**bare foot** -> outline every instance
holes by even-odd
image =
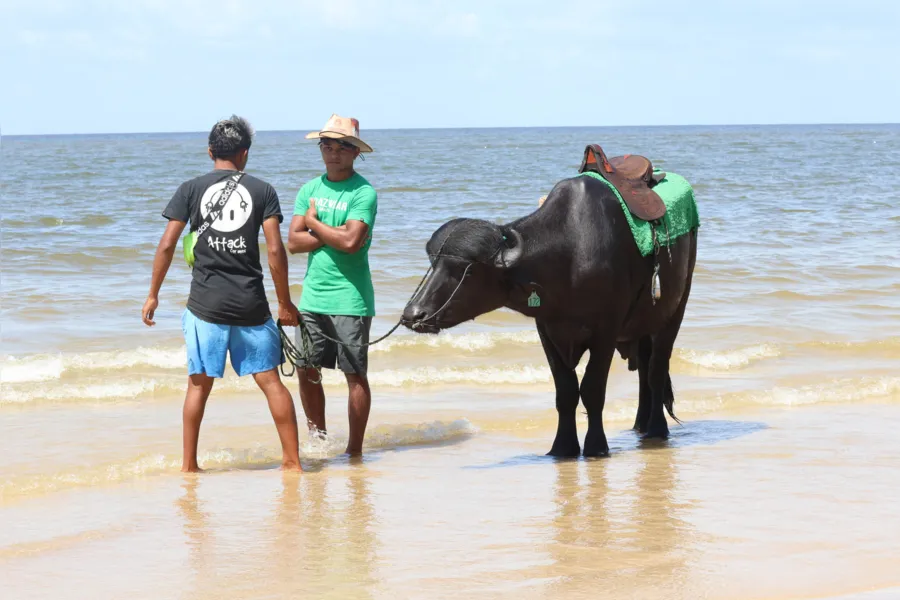
[[[302,473],[303,471],[300,463],[296,463],[292,461],[284,461],[281,466],[281,470],[287,472],[291,472]]]
[[[361,457],[362,455],[362,450],[360,449],[352,449],[348,446],[346,450],[345,449],[345,454],[351,457]]]
[[[200,468],[196,464],[194,465],[182,466],[181,472],[186,473],[202,473],[206,471]]]

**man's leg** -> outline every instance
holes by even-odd
[[[266,397],[281,443],[283,454],[283,469],[300,470],[298,443],[298,434],[295,408],[289,392],[280,379],[277,368],[283,362],[280,333],[271,317],[266,323],[256,326],[232,326],[229,343],[232,365],[236,373],[240,376],[253,375],[254,379]]]
[[[307,425],[310,431],[314,433],[319,432],[326,433],[325,412],[325,396],[321,381],[317,383],[319,375],[314,368],[308,369],[298,369],[299,386],[301,401],[307,421]]]
[[[331,337],[336,337],[336,332],[327,316],[303,311],[301,315],[308,337],[304,339],[302,335],[303,330],[299,326],[296,330],[295,345],[302,355],[309,354],[311,364],[302,364],[298,369],[299,389],[302,403],[309,431],[315,434],[326,434],[325,405],[325,396],[320,377],[320,373],[313,367],[334,368],[337,350],[334,343],[324,339],[323,333]]]
[[[367,376],[368,352],[369,333],[371,317],[334,316],[333,320],[339,338],[347,344],[340,347],[338,351],[338,365],[345,374],[348,385],[348,403],[349,437],[346,452],[351,455],[361,455],[366,428],[371,406],[371,392]]]
[[[199,432],[207,401],[215,380],[204,373],[189,375],[187,391],[183,409],[183,457],[182,472],[202,472],[198,465],[197,456],[199,437]]]
[[[348,408],[349,426],[349,437],[346,452],[351,455],[358,455],[362,453],[362,448],[371,405],[371,393],[368,381],[365,375],[345,373],[349,390]]]
[[[299,455],[298,428],[295,407],[290,393],[281,380],[277,368],[267,371],[253,374],[254,379],[266,397],[280,440],[283,452],[282,469],[301,471]]]
[[[182,318],[182,326],[186,345],[188,373],[189,378],[183,410],[183,459],[182,472],[200,472],[197,457],[199,432],[207,401],[213,385],[214,377],[223,377],[230,333],[230,327],[202,321],[185,308]]]

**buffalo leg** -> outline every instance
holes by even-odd
[[[556,392],[556,406],[558,414],[558,427],[556,436],[548,455],[556,457],[577,457],[580,453],[580,447],[577,434],[576,411],[579,399],[579,392],[578,379],[574,369],[567,367],[544,327],[538,324],[538,331],[554,381]]]
[[[666,383],[668,376],[670,357],[673,345],[671,341],[662,338],[658,335],[654,341],[652,355],[650,361],[648,377],[652,398],[649,417],[645,434],[646,438],[668,438],[669,431],[664,412],[664,404]]]
[[[660,330],[652,339],[652,350],[649,364],[648,379],[652,396],[650,415],[645,437],[668,438],[668,427],[664,413],[664,408],[667,402],[672,406],[675,400],[670,377],[670,358],[685,312],[691,289],[693,272],[696,261],[696,232],[691,232],[691,245],[686,274],[686,285],[677,309],[667,325]]]
[[[584,456],[589,457],[603,456],[608,455],[609,449],[603,426],[602,415],[605,402],[605,396],[609,371],[615,348],[612,342],[607,343],[605,340],[592,346],[590,352],[590,356],[580,388],[582,402],[586,409],[588,416],[588,428],[584,443]]]
[[[649,382],[649,371],[652,346],[652,341],[649,336],[645,336],[638,341],[638,362],[639,384],[639,401],[637,413],[633,429],[641,433],[646,433],[649,421],[652,402],[652,394]]]
[[[686,292],[678,309],[669,324],[653,337],[648,377],[652,396],[650,415],[645,437],[652,438],[667,438],[669,431],[664,412],[664,407],[672,392],[670,376],[670,360],[674,345],[685,312],[688,296]]]

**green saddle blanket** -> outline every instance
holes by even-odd
[[[668,246],[681,236],[699,227],[700,221],[698,210],[691,185],[682,176],[667,171],[664,179],[652,188],[663,201],[666,206],[666,213],[655,230],[660,246]],[[653,251],[653,234],[650,222],[638,218],[631,213],[619,192],[612,184],[596,172],[587,171],[579,175],[592,177],[606,184],[614,193],[618,199],[642,256],[649,256]]]

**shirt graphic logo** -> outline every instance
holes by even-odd
[[[249,192],[242,184],[238,185],[216,219],[211,224],[212,229],[221,233],[229,233],[238,230],[248,222],[253,210],[253,200]],[[226,185],[225,181],[211,185],[204,193],[200,203],[201,217],[205,219],[211,210],[215,207],[223,192]]]

